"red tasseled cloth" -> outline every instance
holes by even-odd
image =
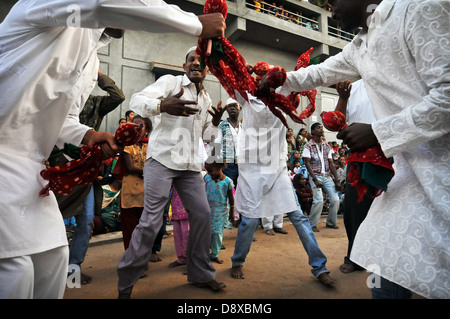
[[[266,96],[258,95],[259,98],[267,105],[274,115],[280,119],[286,127],[289,127],[283,114],[284,113],[290,117],[295,123],[304,124],[303,120],[309,117],[314,113],[317,90],[313,89],[302,92],[293,92],[286,97],[274,92],[275,89],[283,85],[286,80],[286,72],[284,68],[280,67],[274,67],[262,61],[254,64],[253,71],[257,76],[261,77],[266,76],[266,81],[273,90]],[[313,49],[312,47],[298,58],[295,70],[308,66],[310,59],[310,54]],[[300,96],[306,96],[309,100],[308,106],[298,115],[297,109],[300,104]]]
[[[210,72],[217,78],[230,97],[236,99],[235,92],[236,90],[242,97],[248,101],[247,96],[247,92],[254,94],[257,88],[257,84],[251,75],[247,71],[247,65],[245,60],[241,55],[226,38],[219,37],[215,39],[199,39],[196,52],[200,55],[203,60],[205,65],[209,67]],[[306,124],[301,120],[310,116],[315,111],[315,104],[316,90],[308,90],[310,91],[292,94],[287,98],[279,94],[272,93],[267,96],[259,96],[266,104],[273,113],[288,127],[286,120],[280,110],[287,114],[295,123]],[[226,19],[228,7],[225,0],[207,0],[202,11],[206,14],[220,12]],[[311,49],[301,55],[297,61],[296,69],[307,66],[310,60],[310,55]],[[298,94],[308,97],[310,103],[306,109],[299,116],[296,110],[299,105],[300,100]],[[270,86],[275,88],[283,84],[286,78],[286,71],[280,67],[284,71],[284,80],[280,81],[282,78],[283,72],[274,72],[273,81],[279,84],[275,86]],[[264,73],[271,72],[270,68],[266,63],[267,67]]]
[[[248,74],[246,66],[246,61],[227,39],[222,37],[212,39],[199,38],[196,52],[199,54],[209,68],[210,72],[216,77],[230,96],[235,99],[235,89],[247,100],[247,92],[254,92],[255,88],[255,84],[253,78]],[[225,0],[207,0],[204,6],[203,11],[205,14],[219,12],[226,18],[228,8]]]
[[[99,144],[81,147],[80,158],[75,160],[70,161],[62,166],[50,167],[41,171],[41,176],[50,182],[39,192],[40,196],[48,196],[50,191],[60,194],[67,195],[71,193],[74,187],[81,185],[89,185],[97,178],[100,172],[102,161],[102,152]],[[136,144],[141,137],[141,125],[130,123],[125,123],[118,128],[115,134],[115,137],[118,143],[124,146]]]
[[[305,119],[309,117],[314,113],[315,109],[315,103],[316,99],[317,91],[316,89],[312,89],[302,92],[295,92],[291,93],[288,97],[293,103],[295,108],[298,108],[300,102],[299,95],[308,97],[309,102],[308,106],[299,114],[299,119]],[[310,48],[309,50],[305,52],[298,58],[296,66],[293,71],[296,71],[301,68],[304,68],[308,66],[310,62],[310,54],[314,48]]]

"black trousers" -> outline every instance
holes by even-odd
[[[344,223],[348,239],[348,246],[347,255],[344,259],[344,263],[349,264],[353,264],[358,269],[362,269],[350,260],[350,255],[354,240],[358,229],[360,225],[364,220],[368,212],[373,201],[373,199],[369,192],[366,194],[361,202],[358,202],[358,196],[356,187],[352,186],[348,178],[348,174],[350,171],[350,166],[347,167],[347,175],[345,189],[345,193],[343,210],[344,216]]]
[[[231,180],[232,178],[235,188],[237,187],[237,181],[239,173],[238,169],[238,165],[234,163],[227,163],[227,167],[224,169],[223,170],[224,175],[228,176]]]

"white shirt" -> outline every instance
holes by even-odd
[[[350,96],[347,103],[346,112],[346,116],[347,124],[349,125],[353,123],[363,123],[370,124],[376,120],[375,116],[373,112],[372,105],[370,100],[365,89],[364,82],[362,79],[352,83],[352,87],[350,92]]]
[[[395,175],[389,184],[387,191],[375,199],[366,218],[359,228],[352,250],[351,259],[358,264],[391,281],[429,298],[450,298],[450,184],[449,180],[450,164],[450,61],[449,57],[450,1],[383,0],[373,14],[375,24],[367,33],[362,32],[337,55],[328,59],[324,63],[289,73],[283,91],[302,91],[322,85],[329,85],[360,75],[364,82],[376,119],[371,125],[386,157],[394,157]]]
[[[286,164],[287,157],[286,128],[282,123],[268,108],[261,100],[248,94],[249,103],[236,92],[237,101],[242,107],[243,118],[242,127],[238,134],[238,143],[239,151],[238,164],[239,172],[235,203],[237,212],[249,218],[255,218],[268,217],[291,212],[297,210],[297,206],[294,195]]]
[[[47,159],[54,145],[64,142],[78,145],[89,128],[79,123],[78,114],[95,85],[98,69],[97,49],[103,28],[107,26],[125,29],[138,29],[153,32],[169,32],[180,31],[194,35],[200,34],[202,26],[195,15],[181,11],[178,7],[166,5],[163,1],[142,1],[122,0],[87,1],[51,0],[18,1],[0,26],[0,208],[0,259],[37,253],[68,244],[64,224],[54,195],[40,197],[39,192],[47,182],[40,177],[40,171],[45,168],[42,162]],[[67,27],[68,24],[84,28]]]
[[[212,101],[204,88],[198,95],[194,82],[193,84],[186,75],[180,76],[166,75],[161,77],[154,83],[150,85],[140,92],[133,94],[130,103],[130,109],[144,117],[149,117],[154,116],[155,125],[150,135],[148,145],[147,158],[153,158],[168,168],[176,170],[181,170],[202,171],[202,161],[200,157],[199,140],[202,140],[207,143],[214,140],[215,136],[217,136],[218,128],[212,125],[212,117],[208,111],[212,105]],[[197,101],[199,104],[191,106],[201,109],[199,113],[187,117],[172,115],[165,113],[158,114],[157,107],[159,100],[175,95],[181,91],[181,87],[185,88],[181,99]]]

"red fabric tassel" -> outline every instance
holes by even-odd
[[[81,185],[89,185],[97,178],[100,172],[102,161],[102,153],[100,143],[94,145],[81,147],[80,158],[69,162],[63,165],[54,167],[50,167],[41,171],[41,176],[50,182],[39,192],[39,196],[48,196],[50,191],[60,194],[67,195],[71,193],[74,187]],[[116,141],[123,146],[132,145],[139,141],[141,137],[142,126],[131,123],[125,123],[118,128],[115,134]]]

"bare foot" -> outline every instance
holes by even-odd
[[[335,280],[327,273],[322,273],[317,277],[320,282],[326,286],[330,287],[334,286],[335,282]]]
[[[245,277],[242,270],[244,268],[241,266],[233,266],[231,269],[231,276],[236,279],[245,279]]]
[[[175,261],[169,264],[168,267],[169,268],[173,268],[179,266],[186,265],[186,263],[181,263],[177,261],[179,260]]]
[[[150,262],[157,262],[162,261],[162,260],[157,253],[152,253],[150,260]]]
[[[217,262],[219,264],[223,264],[223,260],[222,260],[217,257],[213,258],[211,258],[211,261]]]
[[[356,269],[356,267],[352,264],[344,264],[346,263],[342,264],[339,268],[342,273],[351,273],[355,271]]]
[[[195,286],[201,288],[208,288],[214,291],[219,291],[226,287],[227,286],[223,283],[220,283],[214,280],[211,280],[211,281],[203,283],[194,283]]]

